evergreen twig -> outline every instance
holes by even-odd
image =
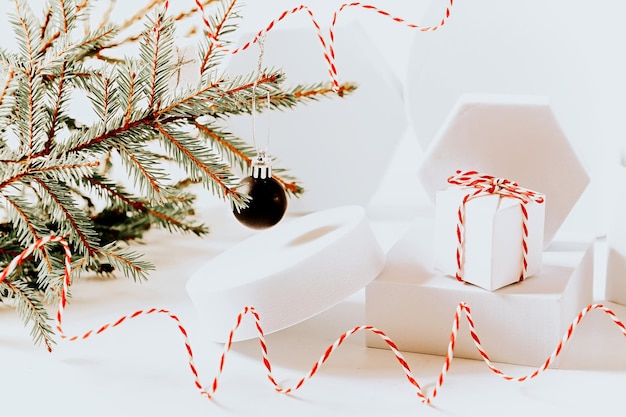
[[[0,47],[0,268],[6,267],[15,255],[44,236],[54,234],[67,240],[75,256],[72,274],[74,278],[87,271],[102,273],[115,272],[142,281],[154,267],[126,243],[140,239],[151,227],[204,236],[209,230],[194,217],[195,196],[186,186],[196,183],[235,206],[244,207],[249,198],[236,190],[240,180],[236,173],[250,165],[254,149],[223,126],[229,116],[252,112],[252,101],[270,95],[271,109],[283,109],[336,93],[329,84],[284,87],[282,72],[266,68],[258,81],[255,74],[234,76],[220,72],[219,63],[240,16],[235,0],[202,0],[202,7],[216,3],[198,48],[198,60],[202,63],[198,86],[172,90],[170,83],[177,71],[175,60],[176,24],[191,17],[196,7],[170,17],[163,8],[164,0],[151,0],[120,26],[109,20],[116,1],[111,1],[94,28],[79,26],[91,21],[94,0],[47,0],[41,18],[31,9],[27,0],[13,0],[14,10],[10,17],[17,42],[16,52]],[[51,346],[53,333],[44,304],[57,299],[64,256],[61,249],[52,247],[39,249],[0,285],[0,302],[11,302],[31,329],[34,342]],[[85,122],[75,111],[73,102],[76,92],[88,96],[93,118]],[[279,166],[274,171],[290,195],[302,193],[302,186]],[[132,42],[139,42],[138,54],[117,60],[103,55]],[[175,182],[164,163],[177,165],[187,177]],[[114,163],[128,175],[124,180],[114,177],[111,168]],[[140,20],[144,25],[141,34],[127,34]],[[339,94],[351,92],[356,86],[344,83]]]

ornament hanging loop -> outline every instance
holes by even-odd
[[[256,103],[257,99],[257,89],[258,83],[262,75],[262,71],[263,59],[265,51],[265,33],[258,38],[259,52],[259,56],[257,66],[257,72],[255,80],[252,87],[252,137],[254,146],[258,156],[262,151],[265,157],[269,147],[269,125],[267,131],[266,147],[262,150],[259,148],[256,136],[256,129],[257,107]],[[271,110],[271,99],[269,89],[266,93],[267,99],[267,111]]]
[[[270,159],[267,156],[265,150],[260,150],[257,156],[252,162],[252,170],[251,174],[253,178],[257,178],[264,179],[272,177],[272,168]]]
[[[259,148],[256,137],[256,125],[257,109],[256,104],[258,83],[262,76],[262,63],[264,52],[265,34],[257,38],[260,50],[256,78],[252,87],[252,134],[253,142],[257,155],[251,160],[251,175],[243,179],[239,187],[242,193],[250,197],[246,207],[233,210],[237,220],[245,226],[255,229],[263,229],[274,226],[282,219],[287,207],[287,197],[284,187],[277,179],[272,177],[271,159],[267,156],[269,145],[269,126],[266,147],[262,149]],[[266,87],[268,113],[271,107],[270,92]]]

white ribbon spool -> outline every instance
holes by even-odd
[[[346,206],[314,213],[283,223],[259,233],[215,257],[190,277],[186,289],[212,341],[226,342],[239,312],[246,306],[254,307],[260,316],[265,335],[293,325],[324,311],[363,288],[378,276],[385,263],[385,256],[370,228],[363,208],[359,206]],[[259,333],[251,319],[242,323],[233,340],[243,340],[256,337]]]

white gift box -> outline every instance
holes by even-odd
[[[524,226],[521,206],[522,200],[497,194],[488,194],[471,199],[465,205],[463,244],[461,251],[463,255],[462,270],[460,278],[464,281],[492,291],[534,275],[541,269],[545,207],[544,202],[530,201],[524,205],[528,216],[526,223],[527,236],[524,236]],[[457,233],[458,221],[457,213],[467,195],[476,192],[475,188],[454,186],[437,193],[434,241],[434,268],[454,277],[459,270],[456,255],[459,248],[459,242]],[[526,244],[527,252],[524,256],[523,240]],[[527,267],[522,266],[525,259]]]
[[[431,237],[433,232],[432,218],[424,217],[416,220],[412,227],[387,254],[387,263],[382,272],[366,289],[366,322],[384,331],[396,344],[400,350],[427,354],[446,355],[456,307],[463,301],[470,307],[477,333],[485,350],[492,361],[534,367],[542,365],[551,354],[566,331],[569,324],[583,308],[592,302],[593,248],[591,242],[568,243],[558,250],[546,250],[542,269],[537,275],[517,285],[510,285],[492,293],[472,285],[461,285],[433,268]],[[454,353],[455,358],[482,359],[468,331],[467,322],[462,316]],[[378,336],[366,335],[366,342],[369,347],[389,348]],[[559,358],[550,366],[560,367]]]
[[[494,361],[523,365],[537,366],[545,361],[575,315],[592,301],[593,252],[590,241],[569,249],[543,252],[539,272],[520,283],[489,291],[474,285],[462,284],[434,268],[434,206],[420,226],[412,229],[389,253],[385,269],[366,289],[366,314],[368,323],[382,329],[392,337],[402,351],[442,355],[446,353],[455,307],[465,301],[472,309],[476,327],[486,349]],[[526,96],[462,96],[427,151],[418,173],[424,188],[434,201],[437,192],[446,188],[448,177],[457,170],[473,170],[516,181],[529,189],[542,192],[546,199],[542,250],[553,244],[554,237],[589,183],[589,178],[557,120],[546,98]],[[455,357],[479,358],[471,338],[462,331],[455,350]],[[519,241],[517,237],[493,239],[495,245]],[[367,346],[382,347],[374,338],[367,336]],[[445,216],[452,222],[456,222],[456,216],[450,213]],[[468,252],[465,262],[474,257]],[[467,229],[468,242],[472,231]]]

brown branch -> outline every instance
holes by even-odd
[[[84,168],[91,168],[99,166],[100,164],[97,160],[92,162],[84,163],[85,164],[62,165],[57,165],[48,167],[38,168],[32,168],[27,174],[30,175],[36,173],[52,171],[68,170]]]
[[[86,167],[94,167],[99,166],[99,161],[76,165],[56,166],[40,168],[31,168],[30,170],[26,170],[17,174],[12,177],[7,179],[0,184],[0,190],[16,182],[21,180],[25,177],[29,176],[36,172],[43,172],[55,170],[76,169]]]
[[[31,311],[36,311],[37,309],[35,305],[31,301],[29,297],[20,289],[12,283],[6,280],[2,282],[15,294],[19,293],[27,301],[31,308]],[[36,326],[40,329],[40,333],[42,334],[44,342],[49,352],[52,352],[52,348],[49,339],[45,335],[47,330],[44,328],[35,320]]]
[[[100,52],[107,49],[112,49],[123,45],[127,43],[131,43],[136,42],[143,38],[142,34],[143,35],[141,32],[140,34],[130,35],[123,39],[114,43],[111,43],[107,45],[103,45],[99,50],[97,57],[100,57]],[[121,63],[124,60],[120,60]]]
[[[194,120],[194,125],[196,128],[216,142],[217,142],[237,156],[249,166],[253,160],[243,152],[219,135],[215,133],[210,129],[204,125]]]
[[[119,47],[123,45],[136,42],[142,39],[142,33],[137,34],[132,34],[128,35],[124,38],[116,42],[113,42],[103,46],[100,51],[107,49],[111,49]],[[199,10],[197,7],[193,7],[186,11],[182,11],[172,19],[175,21],[179,22],[191,17],[195,13]],[[202,4],[205,6],[216,1],[217,0],[204,0]],[[196,29],[192,28],[184,37],[188,37],[194,34]],[[104,56],[98,56],[99,57],[106,60],[111,59],[110,57]],[[120,31],[128,28],[127,26],[120,29]]]
[[[41,33],[40,37],[42,41],[44,39],[45,33],[51,20],[52,14],[52,7],[49,7],[46,12],[45,16],[44,21],[41,28]]]
[[[0,190],[20,180],[29,174],[26,172],[22,172],[0,183]]]
[[[304,98],[308,98],[316,96],[332,94],[336,94],[342,98],[346,93],[350,93],[356,89],[356,85],[352,83],[344,83],[336,90],[330,87],[315,89],[303,92],[295,92],[294,95],[297,99]]]
[[[34,128],[36,116],[35,113],[35,108],[33,82],[34,77],[31,71],[28,73],[29,83],[29,92],[28,103],[29,115],[28,113],[29,120],[29,124],[28,141],[29,139],[27,155],[30,157],[32,150],[34,142]]]
[[[62,32],[58,31],[57,32],[53,34],[43,46],[42,49],[43,52],[47,51],[47,49],[51,47],[55,40],[56,40],[60,37],[61,33]]]
[[[133,200],[111,188],[101,182],[96,180],[93,178],[86,178],[89,182],[107,192],[111,196],[121,200],[138,211],[146,213],[159,218],[170,224],[176,224],[183,228],[193,228],[192,226],[188,225],[177,219],[154,210],[147,206],[143,201]],[[174,199],[167,199],[171,201]]]
[[[13,79],[15,75],[15,71],[12,69],[8,72],[7,78],[5,84],[2,90],[2,92],[0,92],[0,106],[1,106],[8,91],[10,84]]]
[[[50,152],[56,131],[56,125],[60,111],[61,102],[62,98],[65,80],[65,74],[67,63],[64,59],[62,66],[59,81],[58,93],[56,99],[55,105],[52,116],[50,129],[48,133],[48,138],[45,145],[45,153],[47,154]]]
[[[115,28],[110,28],[110,29],[102,33],[98,36],[91,38],[85,39],[83,43],[78,44],[68,45],[68,48],[61,51],[51,60],[59,59],[58,58],[72,49],[79,49],[86,45],[97,42],[98,40],[103,38],[114,32]],[[43,47],[42,50],[47,50],[61,34],[60,32],[56,32],[48,41]],[[105,48],[101,46],[99,49],[93,52],[95,54]],[[50,61],[49,61],[40,67],[45,68],[49,65]]]
[[[121,145],[117,146],[118,151],[123,151],[132,161],[140,170],[143,175],[148,179],[151,187],[159,195],[161,191],[157,181],[143,166],[140,162],[134,155],[133,153],[128,151],[124,146],[120,144]]]
[[[135,209],[139,211],[145,211],[146,207],[144,203],[140,201],[133,200],[122,194],[116,191],[116,190],[97,180],[92,177],[88,177],[86,180],[95,186],[100,188],[100,189],[104,190],[111,196],[118,198]]]
[[[159,15],[157,23],[155,22],[154,30],[155,34],[154,38],[150,40],[154,41],[154,53],[152,65],[151,80],[151,85],[150,98],[148,108],[153,109],[156,103],[156,87],[158,75],[158,63],[160,42],[162,33],[162,21]]]
[[[221,178],[217,175],[207,166],[203,162],[199,160],[185,147],[168,132],[166,131],[160,123],[157,122],[150,124],[154,127],[165,137],[173,144],[188,158],[208,176],[220,186],[226,195],[232,192],[232,191],[224,182]]]
[[[133,268],[134,270],[138,272],[142,272],[142,268],[119,255],[114,252],[103,249],[101,249],[101,253],[105,254],[122,262]]]
[[[231,152],[236,155],[249,167],[252,163],[252,158],[248,157],[247,155],[220,136],[216,134],[210,129],[198,122],[194,122],[194,126],[200,130],[203,133],[226,148]],[[301,187],[299,186],[293,181],[288,182],[274,173],[272,176],[284,186],[287,191],[296,194],[302,191]]]
[[[64,214],[67,221],[71,224],[72,228],[77,234],[79,239],[83,244],[87,250],[89,255],[92,256],[97,252],[97,249],[92,247],[89,243],[87,238],[79,227],[76,221],[72,215],[66,210],[65,206],[61,203],[57,197],[47,185],[44,181],[37,177],[33,177],[33,180],[38,183],[41,188],[48,194],[61,210]]]
[[[103,76],[104,80],[103,81],[103,92],[102,90],[104,100],[103,104],[102,121],[106,127],[108,117],[109,105],[109,91],[110,83],[111,81],[109,77],[105,76]]]
[[[77,4],[76,7],[76,11],[79,12],[84,8],[86,7],[90,0],[82,0],[84,1],[80,4]]]
[[[128,123],[124,124],[124,125],[117,129],[112,130],[94,138],[87,142],[77,146],[67,151],[68,153],[75,152],[88,148],[93,145],[114,137],[131,129],[150,122],[147,118]]]
[[[14,0],[15,7],[17,14],[19,17],[19,22],[23,29],[27,40],[28,50],[28,54],[32,61],[34,54],[32,43],[33,41],[30,36],[26,22],[25,22],[21,16],[21,11],[19,3],[17,0]]]
[[[106,132],[101,135],[95,137],[90,140],[67,151],[68,152],[76,152],[88,148],[94,144],[101,143],[107,140],[125,132],[133,128],[143,125],[153,125],[154,120],[160,120],[161,124],[170,123],[182,119],[188,118],[184,116],[177,116],[161,120],[159,118],[174,108],[192,99],[197,97],[218,86],[219,83],[213,83],[197,91],[193,94],[173,103],[166,107],[152,113],[141,119],[125,124],[119,128]],[[252,88],[253,83],[247,83],[247,84],[225,91],[220,94],[222,97],[235,94],[243,90]],[[281,76],[277,74],[273,74],[268,76],[264,76],[256,83],[260,85],[267,82],[274,82]]]
[[[156,114],[158,116],[165,114],[169,111],[178,106],[188,101],[201,95],[214,88],[218,87],[220,82],[218,81],[207,86],[197,91],[193,94],[173,103],[168,106],[164,108],[159,110]],[[223,97],[235,94],[244,90],[252,88],[254,84],[254,82],[248,83],[233,89],[225,91],[219,95]],[[257,86],[258,85],[275,82],[279,79],[280,75],[276,74],[262,76],[257,82]]]
[[[35,241],[39,240],[41,236],[39,236],[36,230],[33,226],[33,223],[29,219],[26,213],[10,198],[5,195],[2,195],[5,199],[16,211],[19,215],[24,221],[30,233],[33,237]],[[52,266],[47,248],[43,245],[40,249],[49,272],[52,270]]]
[[[125,116],[125,124],[129,124],[131,120],[132,111],[133,105],[133,99],[135,87],[135,80],[136,76],[135,72],[131,69],[129,74],[130,78],[130,84],[129,86],[130,90],[128,95],[129,99],[127,104],[127,108]]]
[[[181,21],[190,17],[195,13],[199,12],[201,10],[196,6],[194,6],[186,11],[182,11],[172,19],[176,20],[174,21]],[[208,5],[217,1],[219,0],[203,0],[202,2],[202,6],[204,7]]]
[[[212,54],[213,54],[214,46],[218,45],[219,36],[220,32],[224,26],[230,15],[235,5],[237,0],[232,0],[230,4],[226,10],[221,20],[217,25],[215,29],[213,34],[209,33],[207,27],[206,33],[209,37],[213,39],[202,61],[200,68],[201,73],[204,73],[207,64]]]
[[[190,230],[197,234],[199,233],[199,230],[203,230],[199,227],[190,225],[183,222],[177,219],[154,210],[147,208],[144,211],[149,214],[162,220],[168,224],[177,225],[184,230]]]
[[[65,12],[65,0],[57,0],[61,3],[60,7],[62,11],[63,27],[63,33],[67,34],[69,31],[69,26],[67,16]]]

